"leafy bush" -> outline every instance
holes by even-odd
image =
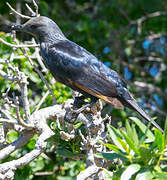
[[[108,161],[114,161],[113,165],[109,168],[109,172],[107,169],[103,169],[110,175],[111,180],[119,180],[117,179],[126,180],[134,179],[138,180],[142,180],[146,179],[147,180],[155,178],[162,179],[167,179],[167,122],[167,118],[165,125],[165,132],[163,135],[159,129],[154,129],[154,133],[151,132],[149,128],[144,125],[139,119],[132,117],[130,118],[133,122],[131,126],[127,119],[126,124],[126,128],[119,130],[108,124],[108,133],[109,131],[108,139],[113,143],[105,143],[99,142],[107,147],[110,151],[106,153],[99,153],[95,155],[102,158]],[[138,134],[137,132],[138,129]]]

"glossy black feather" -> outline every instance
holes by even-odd
[[[41,43],[41,53],[46,64],[55,78],[59,81],[69,86],[75,90],[76,89],[80,91],[74,84],[77,83],[86,88],[98,94],[110,97],[123,97],[130,100],[130,96],[127,90],[125,82],[121,79],[117,73],[106,66],[94,56],[86,50],[80,46],[68,40],[64,40],[53,44],[45,43]],[[72,81],[74,83],[71,85],[67,79]]]

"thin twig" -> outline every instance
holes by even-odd
[[[35,53],[34,53],[37,60],[42,69],[42,72],[47,73],[48,73],[48,71],[45,66],[43,62],[39,53],[39,48],[35,48]],[[34,38],[33,37],[32,41],[35,45],[36,43],[36,42]]]
[[[76,178],[73,179],[76,180],[82,180],[80,179],[85,180],[90,178],[91,179],[95,179],[91,177],[96,174],[101,170],[102,170],[101,167],[97,167],[96,165],[91,165],[93,166],[90,166],[84,170],[79,173]]]
[[[47,87],[52,97],[53,104],[56,104],[56,99],[55,101],[54,95],[48,83],[44,77],[42,73],[33,62],[32,60],[27,53],[25,49],[21,48],[20,49],[24,55],[28,60],[32,66],[33,66],[35,70],[43,81]],[[13,40],[17,43],[15,44],[18,44],[18,42],[16,38]]]
[[[34,67],[35,71],[36,71],[47,87],[52,97],[52,103],[55,104],[56,104],[56,101],[53,93],[47,81],[44,77],[41,71],[37,68],[36,67],[35,65]]]
[[[4,148],[5,146],[6,140],[5,136],[6,137],[4,125],[4,121],[2,124],[2,126],[0,126],[0,149]]]
[[[32,0],[33,3],[36,10],[36,15],[37,17],[41,15],[38,13],[38,6],[36,2],[34,1],[36,0]]]
[[[0,123],[5,123],[3,122],[7,123],[12,124],[17,124],[17,121],[15,120],[11,120],[3,118],[0,118]]]
[[[30,128],[28,129],[32,129],[34,126],[29,123],[25,123],[23,119],[21,118],[19,104],[18,97],[15,97],[14,93],[13,92],[13,97],[15,106],[16,112],[18,123],[27,129]]]
[[[26,4],[27,9],[31,12],[32,16],[35,16],[36,14],[28,4],[26,2],[25,6]]]
[[[21,0],[18,0],[16,3],[16,11],[21,14],[21,7],[22,9],[21,4]],[[16,15],[16,24],[21,24],[21,17],[18,15]]]
[[[142,25],[143,21],[148,20],[146,19],[151,18],[163,15],[167,15],[167,11],[162,12],[158,11],[157,12],[151,13],[138,19],[134,21],[131,21],[130,25],[131,24],[132,25],[137,24],[137,30],[138,34],[141,34],[142,32]]]
[[[46,98],[49,94],[49,91],[47,91],[38,104],[35,110],[35,112],[39,110],[40,107],[43,103]]]
[[[33,174],[36,176],[44,176],[53,175],[54,173],[55,172],[50,172],[44,171],[46,172],[37,172]]]
[[[18,12],[13,8],[12,7],[8,2],[6,3],[9,8],[10,8],[13,13],[23,18],[27,19],[31,19],[31,17],[24,15]]]
[[[144,56],[145,57],[136,57],[132,60],[134,60],[134,62],[147,61],[160,62],[164,61],[163,60],[162,58],[149,56],[148,57]]]
[[[167,93],[166,93],[162,91],[161,90],[160,88],[151,84],[143,82],[135,81],[134,81],[133,85],[135,85],[137,87],[142,88],[143,91],[144,88],[148,90],[146,91],[150,94],[151,92],[151,94],[155,92],[159,94],[161,96],[166,100],[167,100]]]
[[[16,48],[26,48],[35,47],[39,47],[39,45],[38,44],[26,45],[22,45],[12,44],[7,42],[1,38],[0,37],[0,42],[1,42],[6,45],[13,48],[15,47]]]
[[[29,140],[34,134],[34,133],[35,132],[26,130],[23,135],[22,135],[15,141],[7,145],[7,147],[3,148],[5,149],[0,150],[0,160],[4,159],[6,157],[17,149],[18,149],[26,144]]]
[[[30,116],[30,111],[28,97],[27,83],[28,84],[27,78],[22,71],[20,74],[21,79],[20,82],[21,93],[23,102],[24,111],[25,111],[26,120],[27,124],[29,122],[30,124],[29,120]]]
[[[14,59],[25,59],[25,56],[21,55],[17,55],[12,58]],[[34,55],[31,56],[30,54],[30,58],[33,59],[35,59],[37,57]],[[0,59],[0,61],[1,61],[1,60]]]
[[[15,76],[11,76],[7,75],[4,71],[0,70],[0,76],[7,80],[14,82],[14,81],[18,81],[18,78]]]
[[[131,20],[131,25],[136,24],[138,24],[138,21],[141,21],[142,22],[148,19],[149,18],[151,18],[163,15],[167,15],[167,11],[162,11],[164,12],[156,11],[158,12],[151,13],[145,16],[143,16],[136,20],[132,21]]]
[[[0,109],[1,113],[2,113],[7,117],[9,121],[14,122],[16,120],[14,119],[13,119],[12,115],[9,114],[11,113],[6,110],[1,108]]]

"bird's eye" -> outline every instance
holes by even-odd
[[[37,25],[31,25],[30,27],[33,29],[37,28]]]

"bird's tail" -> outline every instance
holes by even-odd
[[[126,101],[126,105],[132,109],[136,110],[143,118],[150,122],[151,120],[151,123],[163,133],[165,132],[162,130],[162,129],[156,122],[152,121],[150,117],[149,118],[149,114],[148,116],[144,111],[144,110],[141,109],[141,108],[133,97],[131,98],[133,99],[127,100]]]

